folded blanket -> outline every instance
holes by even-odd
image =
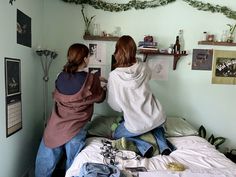
[[[129,141],[124,137],[121,138],[113,141],[112,144],[113,147],[118,149],[121,150],[128,150],[133,151],[137,153],[139,153],[139,152],[134,142],[130,141]],[[140,135],[139,138],[151,144],[152,145],[154,150],[152,156],[160,154],[159,149],[159,148],[154,137],[151,132],[147,132],[147,133]]]

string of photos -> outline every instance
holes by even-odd
[[[133,9],[139,10],[137,9],[155,8],[160,6],[164,6],[176,1],[177,0],[155,0],[147,1],[131,0],[127,3],[114,3],[106,2],[102,0],[61,0],[67,3],[74,3],[78,5],[85,4],[89,5],[95,8],[96,9],[100,9],[105,11],[116,12],[125,11]],[[227,17],[231,19],[235,19],[236,21],[236,11],[231,10],[230,8],[226,6],[214,5],[209,3],[205,3],[200,1],[194,0],[182,0],[187,3],[191,6],[199,10],[204,11],[208,11],[214,13],[221,13],[225,15]]]

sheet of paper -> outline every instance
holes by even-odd
[[[152,71],[152,79],[155,80],[168,80],[169,63],[169,61],[165,59],[151,59],[153,60],[148,60],[148,64]]]

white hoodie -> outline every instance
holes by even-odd
[[[107,95],[108,103],[114,110],[119,112],[123,112],[125,122],[125,126],[127,130],[133,133],[142,134],[147,132],[161,125],[165,122],[166,118],[162,107],[160,103],[154,96],[149,86],[149,81],[151,77],[151,72],[149,68],[146,63],[138,62],[130,67],[125,67],[117,68],[109,74],[108,83],[108,90]]]

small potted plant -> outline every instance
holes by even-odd
[[[232,25],[233,24],[226,24],[228,25],[230,29],[229,30],[229,36],[228,34],[227,42],[228,42],[232,43],[234,39],[234,33],[236,26],[236,24]]]
[[[91,23],[95,16],[95,15],[89,18],[84,14],[84,7],[83,5],[81,11],[85,25],[85,35],[90,35],[90,30],[89,30]]]

